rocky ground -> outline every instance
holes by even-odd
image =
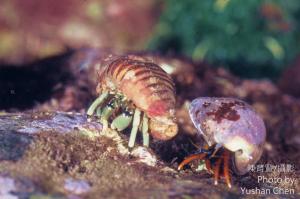
[[[52,57],[23,66],[0,66],[0,73],[0,150],[0,198],[102,198],[205,198],[298,198],[300,191],[299,181],[300,149],[300,99],[288,94],[274,83],[267,80],[251,80],[238,78],[221,68],[212,68],[203,63],[194,63],[183,58],[165,57],[147,53],[136,53],[157,63],[174,77],[177,91],[177,118],[179,125],[179,134],[175,139],[165,142],[153,140],[150,149],[138,146],[131,150],[127,149],[128,132],[118,133],[109,129],[102,131],[102,126],[94,117],[89,121],[84,113],[96,95],[97,67],[93,64],[109,52],[105,50],[95,49],[81,49],[83,50],[69,52],[60,56]],[[237,97],[251,104],[264,120],[267,128],[267,140],[264,146],[264,153],[258,165],[291,165],[292,170],[263,172],[253,171],[243,176],[232,175],[233,188],[229,189],[222,179],[217,187],[213,183],[212,175],[205,170],[199,169],[196,163],[179,172],[175,169],[185,156],[196,150],[195,143],[196,130],[191,123],[187,111],[188,102],[199,96],[210,96]],[[289,190],[294,190],[294,194],[268,195],[242,194],[242,188],[250,189],[256,187],[263,189],[272,189],[276,187]],[[257,182],[260,176],[270,179],[298,179],[295,183]]]

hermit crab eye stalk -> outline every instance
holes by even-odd
[[[177,133],[178,129],[175,120],[175,89],[173,81],[169,75],[157,65],[139,57],[135,56],[118,56],[113,59],[99,71],[99,82],[97,86],[97,90],[99,96],[88,109],[87,114],[92,115],[96,114],[99,117],[103,124],[119,131],[131,127],[131,131],[128,146],[133,148],[138,131],[142,132],[144,146],[149,146],[149,132],[155,139],[166,140],[173,138]]]
[[[214,162],[215,166],[219,166],[223,163],[224,166],[223,171],[224,176],[229,187],[230,187],[230,178],[228,170],[228,166],[229,154],[233,154],[232,160],[235,172],[241,175],[247,173],[250,167],[248,166],[255,164],[260,159],[266,137],[266,129],[263,121],[257,113],[246,103],[240,100],[231,98],[217,98],[201,97],[192,101],[189,109],[189,113],[192,120],[199,133],[201,134],[207,143],[211,150],[217,150],[221,158],[219,165],[216,165],[218,161]],[[209,155],[203,155],[203,152],[200,157],[206,159],[207,165],[212,157]],[[214,169],[215,177],[215,184],[217,182],[220,169]],[[190,162],[188,157],[180,166],[182,167],[189,162]]]

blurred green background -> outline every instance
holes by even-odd
[[[202,60],[209,62],[213,66],[223,66],[228,68],[236,74],[247,77],[267,77],[276,78],[285,67],[289,66],[298,55],[300,36],[299,30],[300,10],[300,0],[142,0],[56,0],[50,1],[28,0],[0,0],[0,64],[9,64],[20,65],[40,59],[62,53],[69,49],[75,49],[83,47],[89,47],[112,48],[123,52],[129,51],[140,51],[149,50],[161,52],[162,54],[185,55],[197,61]]]
[[[174,0],[166,0],[161,17],[155,29],[154,35],[149,44],[149,48],[153,50],[158,50],[163,53],[168,53],[183,54],[191,57],[195,60],[205,60],[214,65],[229,67],[234,73],[248,77],[276,77],[287,64],[296,57],[299,50],[300,35],[299,32],[300,4],[299,0],[250,0],[246,1],[236,0],[186,0],[182,1]]]

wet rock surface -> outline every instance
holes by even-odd
[[[33,194],[35,193],[39,193],[40,190],[34,185],[32,181],[27,178],[23,177],[13,177],[7,174],[0,173],[0,198],[11,199],[15,199],[19,198],[23,199],[28,198]]]
[[[300,99],[286,94],[278,89],[272,82],[265,80],[245,80],[237,78],[223,69],[212,69],[201,63],[195,63],[185,60],[148,54],[146,58],[160,63],[174,78],[177,90],[177,118],[179,125],[180,133],[175,139],[165,142],[152,140],[150,149],[138,146],[132,150],[127,149],[128,132],[120,133],[110,130],[102,131],[102,126],[96,118],[88,119],[84,113],[86,109],[95,96],[95,77],[93,65],[89,64],[80,71],[72,64],[65,68],[65,75],[48,77],[52,80],[51,89],[44,89],[40,94],[44,96],[43,100],[36,100],[35,89],[31,95],[32,102],[23,104],[20,97],[16,102],[14,96],[19,94],[20,90],[26,90],[28,85],[18,83],[17,78],[10,83],[1,78],[2,85],[10,85],[15,94],[1,91],[1,99],[12,99],[6,102],[0,113],[0,198],[107,198],[242,198],[258,198],[262,197],[283,198],[297,198],[300,191],[299,181],[300,149],[300,138],[299,134],[300,124]],[[218,186],[214,186],[212,175],[205,170],[198,169],[199,163],[192,164],[182,171],[177,171],[178,164],[186,156],[197,150],[196,146],[204,143],[193,143],[196,130],[189,119],[187,107],[191,100],[200,96],[235,97],[243,100],[251,105],[264,119],[267,129],[267,142],[265,143],[263,156],[257,165],[293,165],[292,172],[279,172],[275,170],[268,172],[253,171],[243,176],[237,176],[233,174],[232,181],[233,187],[229,190],[222,179]],[[295,194],[282,195],[272,195],[242,194],[241,188],[272,188],[279,187],[295,190]],[[294,183],[258,182],[259,175],[268,178],[288,178],[299,179]],[[72,59],[68,56],[63,62],[50,62],[49,68],[51,63],[70,64]],[[88,53],[80,56],[83,61]],[[34,66],[33,71],[40,67]],[[31,70],[29,65],[26,70]],[[48,73],[42,73],[46,77]]]

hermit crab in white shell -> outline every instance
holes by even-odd
[[[107,60],[107,65],[100,67],[99,74],[99,80],[97,88],[97,92],[100,96],[92,103],[87,112],[88,115],[95,115],[101,118],[102,123],[107,126],[109,124],[112,129],[122,131],[128,127],[131,127],[131,131],[128,146],[132,147],[134,146],[138,130],[142,132],[144,146],[149,146],[149,133],[155,138],[161,140],[167,140],[172,138],[177,134],[178,128],[175,119],[175,87],[172,79],[161,67],[152,62],[148,61],[144,58],[132,55],[128,56],[115,56]]]
[[[183,166],[194,160],[205,160],[205,164],[208,171],[214,173],[214,181],[217,185],[220,174],[223,174],[228,187],[231,187],[231,178],[229,166],[232,159],[234,172],[237,174],[242,175],[248,172],[251,167],[250,166],[255,164],[260,158],[263,150],[263,146],[266,138],[266,129],[263,121],[259,115],[254,111],[250,105],[240,100],[232,98],[223,98],[201,97],[192,101],[189,108],[189,113],[192,120],[199,133],[205,140],[208,146],[196,153],[187,157],[178,167],[179,171]]]

